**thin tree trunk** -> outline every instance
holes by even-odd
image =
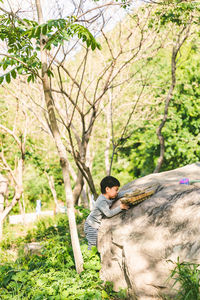
[[[94,183],[90,169],[86,164],[86,157],[88,144],[89,138],[89,133],[87,134],[87,138],[86,136],[82,137],[82,141],[79,140],[81,139],[77,139],[77,141],[79,148],[79,152],[77,151],[75,151],[75,147],[74,147],[72,135],[71,131],[69,127],[67,127],[67,129],[71,146],[73,156],[76,164],[78,168],[81,172],[83,177],[84,177],[88,184],[93,195],[94,195],[95,199],[98,197]]]
[[[110,163],[109,156],[110,144],[112,137],[112,128],[111,124],[112,116],[112,94],[110,90],[109,92],[109,102],[108,109],[106,110],[107,128],[106,148],[105,151],[105,162],[106,174],[109,175],[110,175]]]
[[[1,214],[0,217],[0,224],[2,224],[2,226],[5,219],[15,205],[16,205],[20,198],[23,192],[24,191],[20,188],[22,187],[17,186],[16,189],[15,194],[12,201],[9,205],[10,206],[7,206]]]
[[[171,69],[172,75],[172,80],[170,88],[166,99],[165,104],[164,115],[162,120],[156,132],[158,138],[160,143],[160,155],[157,162],[157,165],[153,173],[157,173],[159,172],[164,160],[165,146],[165,142],[164,137],[162,134],[162,130],[167,120],[168,114],[169,105],[172,98],[174,89],[176,84],[176,64],[174,54],[174,47],[173,49],[172,61],[171,65],[172,71]]]
[[[43,64],[43,75],[42,80],[46,103],[52,132],[59,156],[63,175],[66,199],[67,210],[69,222],[70,231],[72,244],[76,267],[77,272],[79,273],[83,271],[83,260],[80,248],[75,218],[74,203],[70,180],[68,162],[67,153],[64,145],[61,138],[57,124],[55,113],[53,108],[54,106],[52,96],[50,90],[49,80],[46,71],[45,73],[46,65],[47,64]]]
[[[18,202],[19,205],[20,213],[22,217],[22,222],[24,226],[25,224],[25,215],[23,207],[21,201]]]
[[[62,170],[64,181],[65,192],[66,198],[67,211],[69,222],[70,232],[76,268],[77,272],[79,273],[83,271],[83,260],[79,242],[77,229],[75,217],[73,194],[72,192],[70,179],[69,172],[69,168],[67,154],[65,147],[62,141],[61,137],[57,123],[56,117],[55,115],[54,104],[50,88],[50,84],[49,79],[47,73],[47,55],[46,51],[44,47],[43,37],[41,35],[41,41],[40,45],[41,49],[42,76],[42,81],[45,99],[46,104],[50,123],[52,132],[57,149],[60,160],[60,163]],[[36,0],[36,5],[38,16],[39,24],[43,24],[42,12],[40,0]]]
[[[15,205],[19,202],[21,197],[23,193],[23,171],[24,167],[25,151],[25,136],[24,139],[24,143],[18,139],[16,135],[11,131],[6,128],[3,128],[7,131],[12,134],[12,135],[17,142],[19,147],[20,147],[21,153],[21,157],[22,158],[18,159],[17,165],[16,176],[15,176],[13,171],[12,170],[9,166],[4,156],[2,150],[2,159],[4,164],[10,172],[11,175],[15,184],[15,194],[13,198],[11,203],[8,204],[4,210],[2,204],[1,205],[0,220],[1,232],[1,236],[2,238],[2,233],[3,223],[5,219]],[[5,190],[2,196],[6,195],[7,191],[7,182],[5,182],[6,186],[4,186]],[[22,214],[23,222],[24,224],[25,218],[25,213],[24,215],[21,205],[20,208],[22,210]]]
[[[79,155],[74,155],[74,158],[77,166],[81,172],[83,176],[86,180],[91,191],[95,198],[95,200],[98,196],[98,194],[97,194],[93,179],[91,174],[90,169],[86,164],[85,162],[81,161],[81,159]]]
[[[84,183],[83,176],[80,170],[78,168],[78,172],[77,177],[75,184],[75,187],[73,191],[74,203],[76,206],[78,203],[78,201],[80,197],[83,187]]]
[[[74,204],[77,204],[80,199],[80,195],[84,200],[83,203],[85,203],[85,198],[83,197],[87,197],[83,189],[84,185],[84,181],[83,176],[80,170],[77,167],[78,173],[77,175],[74,170],[70,164],[69,162],[69,170],[72,177],[75,183],[75,187],[73,192],[74,200]],[[79,174],[80,174],[80,178],[78,179]],[[83,207],[89,207],[87,206],[83,205],[85,206]],[[76,186],[77,184],[78,186],[78,187]],[[81,179],[82,176],[82,181]]]
[[[2,219],[2,215],[4,208],[4,192],[0,190],[0,220]],[[1,220],[0,225],[0,240],[2,239],[3,233],[3,223]],[[0,183],[1,185],[1,181]]]
[[[22,151],[22,157],[18,160],[17,177],[18,187],[19,185],[18,190],[22,191],[21,192],[21,194],[18,202],[19,204],[20,210],[22,217],[23,224],[25,224],[25,215],[24,210],[20,201],[20,199],[23,193],[23,178],[24,162],[24,151],[22,150],[26,150],[24,149],[20,150]],[[22,145],[22,149],[24,147],[24,145]]]
[[[46,171],[45,173],[46,175],[48,180],[50,189],[53,196],[54,201],[55,205],[55,208],[54,213],[56,213],[58,208],[58,202],[57,195],[55,187],[54,180],[52,174],[50,177],[49,175]]]
[[[3,223],[4,222],[0,221],[0,242],[2,240],[3,236]]]
[[[88,198],[85,186],[84,184],[81,195],[81,201],[83,202],[81,202],[84,207],[85,208],[89,208],[89,198]]]
[[[24,192],[22,195],[22,202],[23,212],[25,216],[26,211],[26,207],[24,197]]]
[[[170,102],[172,98],[174,89],[176,84],[176,74],[177,56],[179,52],[181,47],[187,38],[189,33],[190,27],[188,27],[186,33],[182,39],[181,41],[181,37],[182,33],[185,31],[186,27],[185,26],[179,34],[176,43],[173,47],[172,51],[171,66],[171,83],[168,94],[165,101],[165,106],[163,118],[156,132],[160,143],[160,155],[157,162],[157,165],[153,173],[158,173],[164,161],[165,147],[165,141],[162,132],[163,127],[164,127],[168,117],[168,111]]]
[[[17,178],[15,188],[15,194],[10,204],[4,208],[4,195],[6,195],[7,189],[7,182],[5,182],[5,187],[4,185],[5,191],[3,192],[1,192],[0,206],[0,239],[2,238],[3,230],[3,223],[5,219],[8,215],[12,209],[19,201],[23,193],[22,179],[23,169],[23,160],[22,158],[18,160],[17,174]]]

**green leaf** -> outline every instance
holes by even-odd
[[[91,49],[94,51],[96,47],[96,44],[92,42],[91,45]]]
[[[0,84],[2,84],[4,80],[4,76],[0,76]]]
[[[86,40],[87,48],[88,46],[88,49],[91,44],[91,40]]]
[[[42,34],[45,35],[46,35],[48,27],[46,23],[42,28]]]
[[[41,30],[41,26],[38,26],[38,27],[35,32],[35,36],[38,38],[40,38]]]
[[[48,77],[52,77],[50,76],[54,77],[54,75],[51,70],[48,69],[47,71]]]
[[[15,69],[14,68],[11,72],[11,74],[14,79],[16,79],[17,74],[16,73]]]
[[[7,70],[6,69],[8,66],[8,64],[6,60],[3,65],[3,70]]]
[[[27,82],[30,82],[32,79],[32,75],[29,75],[27,79]]]
[[[109,295],[107,294],[105,290],[102,290],[102,291],[101,295],[103,299],[109,299]]]
[[[96,43],[98,44],[96,45],[99,50],[103,49],[102,48],[100,43]]]
[[[9,84],[11,82],[11,78],[10,73],[7,73],[6,76],[6,82]]]

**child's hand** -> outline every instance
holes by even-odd
[[[120,208],[125,210],[129,209],[129,205],[125,204],[126,203],[121,203],[120,206]]]

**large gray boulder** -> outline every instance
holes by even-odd
[[[176,262],[178,257],[183,261],[187,261],[200,263],[200,187],[199,183],[195,183],[187,185],[183,184],[179,184],[180,179],[186,177],[192,180],[200,179],[200,163],[195,163],[178,169],[161,173],[149,175],[138,179],[124,186],[123,190],[140,188],[151,185],[157,184],[157,189],[155,194],[149,198],[112,218],[103,220],[99,231],[98,240],[98,249],[101,255],[102,267],[100,274],[103,281],[112,281],[114,284],[114,289],[127,288],[129,292],[129,299],[149,300],[154,299],[161,299],[161,295],[173,296],[173,291],[166,280],[174,266],[169,260]],[[115,205],[119,205],[119,201]]]

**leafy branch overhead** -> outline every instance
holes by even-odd
[[[36,40],[40,40],[41,33],[44,37],[44,41],[45,47],[47,50],[51,50],[52,46],[53,46],[57,47],[59,44],[63,45],[64,41],[69,41],[70,38],[76,35],[77,35],[80,40],[81,38],[83,42],[86,42],[88,48],[90,45],[93,51],[96,48],[101,49],[100,45],[95,39],[89,30],[83,26],[75,23],[77,18],[73,17],[68,17],[67,20],[63,19],[51,20],[47,21],[47,23],[41,25],[37,25],[28,30],[23,34],[28,36],[30,39],[35,38]]]
[[[164,26],[170,23],[179,26],[185,26],[191,24],[191,19],[193,24],[199,24],[200,3],[197,1],[188,1],[176,0],[174,1],[169,1],[163,2],[161,7],[157,6],[157,7],[154,14],[155,14],[153,19],[152,17],[150,24],[149,22],[149,27],[153,27],[159,25]]]
[[[72,37],[76,36],[81,40],[86,43],[87,47],[95,50],[96,48],[101,49],[100,45],[89,30],[82,25],[78,24],[75,17],[69,17],[65,19],[50,20],[40,26],[37,22],[24,19],[19,19],[5,14],[0,16],[0,39],[8,44],[8,54],[0,53],[1,56],[4,56],[0,63],[0,67],[2,67],[4,71],[8,68],[8,72],[4,74],[0,77],[0,85],[5,79],[8,84],[12,78],[16,78],[17,74],[24,75],[29,75],[27,79],[28,83],[31,79],[34,83],[35,78],[39,76],[38,70],[41,69],[41,62],[38,57],[38,53],[40,50],[40,39],[42,36],[42,42],[45,49],[50,50],[54,47],[58,47],[59,45],[63,45],[65,41],[69,41]],[[52,72],[48,69],[48,76],[53,76]]]

